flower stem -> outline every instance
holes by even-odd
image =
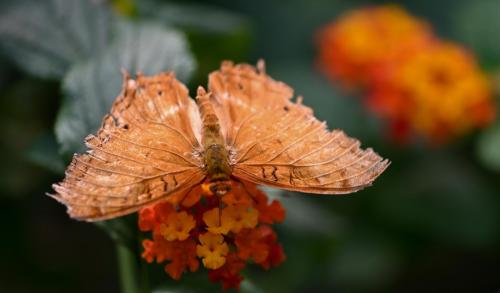
[[[136,257],[132,251],[127,247],[120,243],[116,244],[118,262],[121,285],[121,289],[123,293],[139,293],[139,282],[138,278],[139,276],[137,268],[138,264]]]

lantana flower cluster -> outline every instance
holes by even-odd
[[[259,265],[266,270],[282,263],[286,258],[282,245],[277,242],[277,235],[270,225],[283,221],[285,217],[285,210],[279,202],[275,200],[270,202],[267,196],[253,184],[237,182],[232,182],[232,189],[229,193],[222,196],[214,195],[210,190],[210,183],[205,183],[197,187],[190,192],[180,202],[165,201],[142,209],[139,213],[139,229],[144,232],[151,232],[153,238],[143,240],[144,251],[141,256],[149,263],[165,263],[165,272],[175,280],[179,280],[184,272],[190,271],[195,273],[200,267],[200,262],[208,271],[208,277],[213,282],[221,282],[224,289],[233,288],[238,289],[243,278],[241,274],[247,263],[253,263]]]
[[[442,40],[434,34],[426,22],[409,14],[398,6],[387,5],[383,6],[363,8],[349,12],[320,30],[317,40],[319,49],[318,64],[324,73],[333,80],[341,82],[348,89],[359,89],[364,93],[367,107],[388,121],[392,137],[401,142],[407,142],[412,133],[417,133],[433,142],[444,142],[477,128],[486,126],[495,119],[495,107],[492,96],[492,90],[489,81],[478,65],[473,55],[458,44]]]

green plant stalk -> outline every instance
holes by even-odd
[[[120,243],[116,244],[118,267],[119,265],[119,271],[122,293],[140,293],[140,285],[138,279],[139,275],[137,267],[138,263],[136,257],[132,251],[127,247]]]

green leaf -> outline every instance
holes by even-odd
[[[480,136],[478,144],[478,155],[481,161],[485,166],[497,171],[500,171],[500,123],[499,123],[487,130]]]
[[[44,1],[18,1],[11,5],[0,14],[0,49],[23,70],[38,76],[48,78],[61,78],[74,62],[99,54],[105,48],[110,37],[110,25],[112,16],[103,1],[79,0],[46,0]]]
[[[37,139],[34,143],[28,150],[26,154],[28,160],[55,173],[60,174],[64,172],[65,165],[63,160],[57,150],[58,148],[57,142],[55,138],[51,132],[51,134],[45,133],[41,137]]]
[[[64,153],[73,152],[80,152],[84,150],[83,141],[84,137],[96,131],[100,125],[103,117],[109,110],[112,103],[120,92],[122,79],[120,72],[121,68],[134,72],[140,71],[148,75],[170,70],[175,71],[178,78],[185,82],[190,76],[195,66],[194,60],[190,52],[184,35],[173,29],[169,29],[151,24],[139,24],[121,23],[118,27],[117,37],[110,48],[101,56],[73,67],[64,79],[63,88],[66,98],[55,127],[56,135]]]
[[[481,1],[461,1],[457,9],[457,12],[453,14],[453,32],[456,39],[463,42],[476,53],[477,53],[483,64],[490,68],[500,64],[500,56],[498,53],[500,50],[500,39],[497,37],[500,33],[500,19],[498,14],[500,10],[500,2],[496,0],[483,0]]]
[[[146,18],[152,18],[164,24],[190,30],[202,31],[209,33],[228,33],[248,25],[248,22],[242,15],[207,5],[189,3],[189,4],[184,3],[160,2],[153,0],[145,0],[137,2],[140,15]]]

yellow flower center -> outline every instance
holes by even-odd
[[[188,238],[190,232],[194,227],[196,223],[193,217],[184,211],[177,213],[173,213],[169,215],[166,222],[160,226],[160,233],[167,241],[171,241],[178,240],[182,241]]]
[[[203,218],[204,221],[207,226],[207,230],[216,234],[226,234],[230,232],[238,233],[242,228],[253,228],[257,225],[259,217],[259,213],[256,209],[242,205],[231,205],[222,209],[222,212],[218,207],[204,213]]]
[[[205,267],[209,269],[217,269],[224,265],[226,258],[225,258],[229,251],[228,245],[224,241],[224,237],[219,234],[215,234],[208,232],[199,236],[199,240],[201,244],[196,246],[197,255],[202,258],[202,261]]]

